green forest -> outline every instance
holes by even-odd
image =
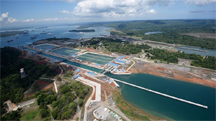
[[[143,39],[155,41],[159,42],[163,42],[173,44],[179,44],[193,46],[197,46],[203,48],[212,49],[216,49],[216,41],[213,39],[198,38],[190,36],[185,35],[181,35],[177,33],[162,33],[158,34],[154,34],[146,35],[143,37]]]
[[[116,52],[121,53],[127,55],[132,54],[136,54],[141,52],[142,50],[143,48],[143,50],[151,48],[151,47],[145,44],[139,45],[134,45],[128,42],[123,42],[120,40],[114,40],[110,39],[112,40],[107,40],[102,42],[102,44],[108,51],[112,52]]]
[[[208,56],[207,55],[204,59],[202,56],[195,54],[189,54],[178,52],[170,52],[166,50],[156,49],[149,49],[151,50],[146,50],[144,51],[148,54],[146,55],[152,59],[157,59],[162,61],[166,61],[168,63],[178,63],[178,58],[187,59],[191,59],[192,61],[191,65],[194,66],[208,68],[215,70],[216,70],[216,66],[215,61],[216,63],[216,57]],[[150,56],[151,53],[154,56]]]
[[[190,36],[182,35],[182,33],[195,33],[199,32],[204,33],[215,33],[215,29],[211,27],[215,27],[215,20],[141,20],[139,21],[132,21],[112,22],[108,22],[94,23],[82,25],[81,28],[92,26],[104,26],[111,27],[115,29],[124,33],[123,35],[140,37],[146,40],[150,40],[154,41],[163,42],[174,44],[178,44],[194,46],[210,49],[216,49],[215,40],[216,39],[206,39],[198,38]],[[153,32],[155,31],[159,31],[164,32],[159,34],[145,35],[146,32]],[[123,33],[114,32],[116,31],[111,31],[112,36],[113,35],[120,35]]]
[[[21,51],[15,48],[9,47],[5,47],[0,49],[1,55],[1,81],[0,79],[1,85],[0,87],[1,91],[1,96],[0,94],[1,102],[1,114],[5,113],[5,110],[3,104],[6,100],[10,99],[12,102],[17,103],[23,100],[24,95],[23,93],[33,84],[35,80],[39,79],[42,76],[50,77],[50,78],[54,77],[57,73],[56,68],[58,67],[53,66],[39,65],[32,60],[18,57],[21,55]],[[26,73],[26,77],[22,78],[21,79],[20,68],[24,68],[24,69]]]
[[[147,58],[148,57],[155,60],[156,59],[167,62],[168,63],[178,63],[178,58],[187,59],[191,59],[192,61],[191,65],[194,66],[207,68],[216,70],[216,63],[215,65],[216,59],[216,57],[208,56],[204,58],[202,56],[195,54],[189,54],[182,52],[184,53],[177,51],[179,52],[170,52],[166,50],[158,49],[153,49],[149,46],[145,44],[141,45],[134,45],[129,42],[122,41],[118,39],[115,40],[110,38],[92,38],[90,41],[84,42],[81,44],[88,47],[92,47],[96,48],[100,46],[99,43],[102,43],[102,46],[107,50],[111,52],[115,52],[120,53],[125,55],[136,54],[140,53],[143,49],[147,54]],[[150,56],[151,53],[154,56]]]
[[[65,84],[60,86],[59,94],[58,92],[57,94],[52,91],[42,91],[37,93],[37,102],[39,106],[40,110],[41,117],[47,117],[48,114],[49,116],[47,104],[48,105],[49,103],[51,105],[53,110],[52,111],[51,113],[54,119],[57,120],[65,120],[69,119],[73,116],[74,116],[77,110],[77,106],[78,104],[81,108],[83,106],[84,100],[88,99],[85,97],[90,94],[92,88],[85,85],[80,82],[75,82],[72,84],[67,83]]]
[[[135,54],[139,53],[143,50],[151,48],[151,47],[145,44],[139,45],[134,45],[128,42],[121,41],[120,39],[116,39],[116,40],[109,38],[94,38],[90,40],[90,41],[82,43],[82,45],[89,47],[93,47],[95,48],[101,45],[98,44],[101,42],[103,47],[105,47],[108,51],[112,52],[116,52],[121,53],[127,55],[131,54]]]

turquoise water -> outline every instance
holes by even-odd
[[[192,50],[185,49],[176,47],[177,50],[184,51],[186,53],[188,53],[193,54],[193,53],[204,56],[208,55],[211,56],[215,56],[216,58],[216,51],[215,50],[205,49],[197,47],[185,46],[180,46],[182,47],[194,49],[203,50],[208,52],[203,52]]]
[[[63,61],[63,62],[73,66],[75,66],[90,70],[95,72],[99,72],[103,70],[96,68],[92,67],[82,64],[76,62],[68,61],[70,60],[67,60]],[[62,58],[55,56],[43,53],[39,53],[38,55],[39,55],[50,58],[58,60],[62,60],[65,58]],[[32,51],[32,49],[28,49],[28,51]]]
[[[44,50],[51,49],[55,47],[57,47],[57,46],[46,44],[41,45],[35,46],[35,48]]]
[[[114,59],[116,58],[108,56],[102,55],[100,55],[91,53],[87,53],[85,54],[84,54],[78,57],[78,59],[85,61],[92,62],[100,64],[104,64],[103,65],[113,60]]]
[[[79,67],[90,70],[95,72],[99,72],[103,70],[96,68],[92,67],[82,64],[70,61],[67,60],[62,62],[75,66]]]
[[[80,51],[80,50],[71,49],[67,48],[58,48],[60,49],[56,49],[52,51],[54,53],[67,56],[71,54],[74,54]]]
[[[159,95],[143,90],[134,87],[119,83],[122,94],[125,100],[135,106],[144,111],[159,117],[165,118],[171,120],[215,120],[215,89],[213,88],[207,87],[200,85],[185,82],[172,79],[165,78],[147,74],[142,74],[120,75],[116,75],[108,73],[107,76],[121,80],[130,83],[147,88],[164,93],[180,98],[187,100],[204,105],[208,106],[208,109],[203,108],[186,103]],[[64,63],[87,69],[92,71],[99,72],[102,70],[78,63],[66,60]],[[40,54],[55,59],[60,58],[54,56],[45,54]]]
[[[176,120],[215,120],[215,89],[208,87],[191,83],[184,82],[172,79],[169,79],[156,76],[147,74],[139,74],[125,75],[121,75],[107,74],[107,76],[121,80],[144,87],[167,94],[184,99],[208,106],[208,109],[203,108],[175,100],[143,90],[133,87],[120,83],[119,84],[122,91],[123,96],[125,100],[142,110],[159,117]]]

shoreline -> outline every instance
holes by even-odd
[[[116,97],[118,95],[114,92],[119,92],[120,94],[121,99],[134,109],[135,109],[142,114],[143,114],[149,117],[151,121],[152,120],[154,121],[161,120],[167,121],[167,119],[161,118],[149,113],[148,113],[145,111],[139,108],[125,100],[122,94],[122,89],[118,88],[116,88],[113,92]],[[123,104],[120,103],[120,107],[124,110],[122,107],[125,107],[121,105]],[[128,115],[124,113],[125,115],[129,117]],[[118,106],[117,107],[121,110]]]
[[[186,82],[200,85],[216,89],[216,82],[204,79],[194,78],[189,78],[185,77],[175,74],[174,73],[174,77],[172,77],[166,74],[154,72],[148,72],[143,70],[140,72],[134,71],[133,69],[135,68],[132,68],[132,72],[135,74],[137,74],[141,73],[153,75],[166,78],[171,79],[177,80],[178,81],[182,81]]]

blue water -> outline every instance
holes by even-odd
[[[142,74],[120,75],[116,75],[108,73],[107,76],[137,85],[167,94],[180,98],[201,104],[208,106],[208,109],[203,108],[186,103],[168,98],[163,96],[159,95],[143,90],[133,87],[121,83],[117,83],[120,85],[120,89],[122,90],[122,94],[125,100],[144,111],[159,117],[164,118],[171,120],[215,120],[215,89],[213,88],[207,87],[200,85],[185,82],[172,79],[165,78],[147,74]],[[78,63],[66,60],[64,63],[90,70],[92,71],[99,72],[102,70]],[[55,59],[59,59],[60,58],[51,55],[45,54],[41,54],[41,55]]]
[[[106,74],[109,76],[124,81],[154,90],[181,98],[196,102],[208,106],[208,109],[206,109],[185,103],[165,97],[133,87],[119,83],[124,99],[135,106],[151,114],[169,119],[180,120],[215,120],[215,89],[208,87],[203,86],[185,82],[160,77],[147,74],[118,75]],[[17,35],[12,37],[1,38],[1,47],[6,46],[12,46],[16,47],[18,45],[26,45],[38,40],[50,37],[50,35],[40,34],[37,39],[33,40],[30,39],[31,35],[37,34],[45,29],[45,32],[54,34],[57,37],[65,37],[76,38],[96,36],[100,36],[100,34],[105,34],[109,35],[109,32],[105,31],[106,27],[96,28],[98,32],[92,33],[86,33],[82,34],[76,33],[70,33],[67,31],[77,27],[75,26],[65,26],[61,27],[50,27],[43,29],[35,29],[35,31],[29,31],[30,36]],[[98,72],[102,71],[99,69],[78,63],[70,61],[64,61],[64,63],[87,69],[93,71]],[[60,60],[64,59],[58,57],[42,53],[41,55],[55,59]],[[15,41],[8,43],[6,41],[11,38]],[[13,39],[17,36],[20,38],[17,39]]]
[[[146,32],[145,35],[155,34],[160,33],[164,33],[160,31],[155,31],[153,32]]]
[[[72,49],[64,48],[58,48],[60,49],[56,49],[52,51],[54,53],[67,56],[72,54],[76,54],[74,53],[81,51],[79,50]]]
[[[208,109],[203,108],[172,99],[159,95],[143,90],[134,87],[119,83],[124,99],[135,106],[149,113],[159,117],[165,118],[171,120],[183,120],[187,121],[196,120],[215,120],[215,97],[216,93],[214,88],[207,87],[200,85],[185,82],[172,79],[169,79],[152,75],[146,74],[119,75],[107,74],[107,76],[121,80],[130,83],[137,85],[167,94],[181,98],[208,106]]]
[[[99,64],[103,64],[103,65],[113,60],[114,59],[116,58],[112,57],[101,55],[89,53],[85,53],[87,54],[84,54],[78,57],[78,59],[89,62],[93,62]]]
[[[194,49],[203,50],[208,52],[203,52],[192,50],[185,49],[176,47],[177,50],[184,51],[186,53],[188,53],[193,54],[193,53],[204,56],[209,55],[207,56],[212,56],[216,57],[216,50],[205,49],[197,47],[185,46],[180,46],[183,47]]]
[[[66,60],[68,61],[63,61],[63,62],[68,64],[71,65],[79,67],[90,70],[95,72],[99,72],[103,70],[96,68],[92,67],[82,64],[70,61]]]
[[[28,36],[20,34],[13,36],[9,37],[5,37],[1,38],[0,39],[1,42],[0,47],[9,46],[15,47],[20,46],[25,46],[34,42],[42,39],[51,38],[54,36],[57,38],[70,38],[75,39],[86,38],[97,37],[101,37],[101,35],[110,35],[110,32],[104,30],[111,29],[107,27],[91,27],[88,29],[95,29],[95,32],[93,32],[85,33],[81,34],[77,32],[69,32],[69,30],[75,29],[79,27],[78,25],[76,26],[54,26],[41,29],[30,28],[22,29],[18,29],[21,30],[29,30],[29,32]],[[39,34],[43,32],[44,31],[47,33],[51,33],[51,35],[45,34]],[[34,35],[38,35],[36,39],[31,39],[31,37],[36,36]],[[7,42],[7,40],[14,40],[11,42]],[[15,38],[18,37],[17,39]],[[33,30],[35,31],[32,31]]]
[[[90,70],[96,72],[100,72],[103,70],[89,66],[79,63],[67,60],[66,60],[64,61],[63,62],[73,66],[79,67]],[[43,53],[39,53],[38,55],[39,55],[53,59],[58,60],[63,60],[64,58],[59,57],[47,54]],[[28,49],[24,49],[29,51],[31,52],[36,50]]]

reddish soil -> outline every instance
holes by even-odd
[[[216,83],[212,81],[204,79],[192,78],[186,78],[183,76],[181,76],[176,74],[173,76],[177,79],[190,82],[193,83],[194,83],[207,86],[210,87],[216,88]]]
[[[136,118],[135,117],[136,121],[142,121],[140,119]]]
[[[105,101],[105,96],[103,92],[102,94],[102,92],[106,91],[107,96],[110,96],[108,95],[112,94],[113,89],[109,86],[108,85],[95,80],[91,78],[84,75],[82,75],[83,77],[87,79],[98,83],[101,84],[101,98],[102,101]]]
[[[126,110],[126,107],[122,106],[121,103],[119,103],[120,107],[124,110]]]
[[[22,53],[19,57],[24,58],[26,56]]]
[[[61,69],[59,68],[57,69],[58,75],[61,73]]]
[[[42,65],[46,64],[46,62],[37,60],[35,60],[35,64],[36,63],[40,65]]]
[[[159,67],[153,64],[146,63],[142,65],[138,65],[134,64],[136,65],[129,70],[133,72],[134,73],[144,73],[151,74],[164,77],[168,78],[172,78],[193,83],[202,85],[210,87],[216,88],[216,82],[209,80],[201,78],[190,73],[174,69],[166,68],[167,69]],[[172,73],[167,73],[169,71]]]
[[[93,48],[88,48],[88,50],[96,50]]]
[[[158,67],[157,66],[158,69],[164,71],[166,69]]]
[[[92,100],[95,100],[96,93],[94,92],[93,91],[94,94],[92,98]],[[95,88],[96,91],[96,86],[94,86]]]
[[[45,82],[47,81],[42,81],[38,80],[37,82],[40,89],[41,90],[46,90],[52,87],[54,88],[54,87],[53,83]]]
[[[116,84],[115,86],[114,82],[111,82],[110,85],[115,88],[116,88]]]

